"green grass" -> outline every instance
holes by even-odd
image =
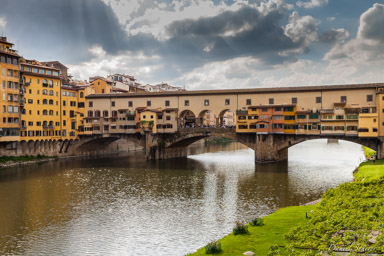
[[[369,181],[377,179],[384,177],[384,159],[380,160],[376,160],[374,164],[372,160],[363,163],[358,167],[358,171],[354,173],[355,180],[358,181]]]
[[[288,232],[292,228],[297,225],[307,223],[306,212],[308,213],[317,207],[313,205],[309,206],[296,206],[284,208],[264,218],[264,226],[252,226],[248,225],[249,234],[243,235],[233,235],[232,233],[219,240],[221,243],[222,252],[214,255],[241,255],[247,251],[252,251],[257,255],[267,255],[269,249],[272,244],[276,244],[280,246],[287,245],[283,235]],[[196,252],[189,255],[206,255],[204,246]]]
[[[373,157],[373,156],[376,152],[376,151],[364,146],[362,146],[363,148],[366,159],[368,159],[372,157]]]
[[[52,158],[55,158],[53,157],[46,156],[40,155],[36,156],[1,156],[0,159],[0,163],[5,163],[9,161],[14,162],[22,162],[36,160]]]

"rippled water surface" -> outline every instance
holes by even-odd
[[[92,159],[77,159],[61,160],[30,166],[0,170],[0,255],[184,255],[203,246],[208,242],[230,233],[236,220],[247,220],[255,216],[266,215],[281,207],[306,203],[319,198],[324,191],[341,183],[352,180],[352,172],[363,158],[361,146],[347,142],[328,144],[326,140],[318,140],[299,144],[289,149],[289,162],[259,166],[254,164],[254,152],[235,142],[225,146],[210,145],[206,146],[201,144],[192,146],[189,153],[194,154],[185,159],[151,162],[147,162],[141,152],[121,157],[107,157]]]

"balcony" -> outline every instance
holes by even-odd
[[[48,129],[48,125],[43,125],[43,129]]]
[[[48,129],[53,130],[55,128],[54,125],[50,125],[49,124]]]

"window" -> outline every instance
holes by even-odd
[[[372,102],[373,100],[373,95],[367,95],[367,102]]]
[[[269,98],[269,104],[274,104],[274,98]]]
[[[184,103],[185,106],[189,106],[189,100],[185,100]]]
[[[70,106],[75,107],[76,107],[76,101],[70,101]]]
[[[74,111],[72,109],[70,112],[70,118],[72,118],[76,115],[74,115]]]
[[[63,106],[66,106],[66,101],[63,101]]]
[[[246,105],[251,105],[252,103],[251,99],[246,99]]]
[[[150,107],[151,105],[151,101],[147,101],[147,106]]]
[[[84,108],[85,106],[84,102],[79,102],[78,104],[78,108]]]
[[[45,74],[45,70],[44,69],[40,69],[39,72],[41,74]]]
[[[112,107],[115,107],[115,101],[112,101],[111,104]]]
[[[166,120],[169,120],[167,121],[171,120],[171,117],[170,116],[166,116]]]
[[[53,100],[51,100],[53,99],[49,100],[49,105],[53,105]]]
[[[103,110],[103,117],[108,117],[109,113],[106,109],[104,112]]]
[[[316,103],[322,103],[322,97],[316,97]]]
[[[341,96],[341,102],[347,102],[347,97],[345,96]]]
[[[297,104],[297,98],[295,97],[294,96],[291,100],[292,104]]]
[[[53,90],[49,90],[49,95],[52,96],[54,95]]]
[[[209,100],[204,100],[204,106],[209,106]]]
[[[48,81],[49,88],[53,88],[53,81],[51,80]]]
[[[54,111],[53,110],[49,110],[49,115],[52,116],[54,115]]]
[[[63,110],[63,116],[66,116],[66,110]]]
[[[88,103],[89,107],[93,107],[93,102],[91,101],[89,101],[89,105]]]
[[[48,100],[47,99],[43,99],[43,103],[44,105],[48,104]]]
[[[47,110],[43,110],[43,115],[48,115],[48,111]]]
[[[269,109],[265,108],[260,109],[263,111],[261,112],[268,112],[268,110]]]
[[[105,90],[103,88],[102,91],[103,95],[105,92]]]
[[[230,99],[225,99],[225,105],[230,105]]]
[[[132,101],[128,101],[128,107],[133,107],[133,102]]]
[[[80,98],[84,98],[84,93],[82,92],[80,92]]]
[[[165,106],[170,106],[170,101],[168,100],[165,101]]]

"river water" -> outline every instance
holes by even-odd
[[[230,233],[236,220],[248,220],[253,217],[267,215],[282,207],[303,204],[317,199],[328,189],[352,180],[352,172],[364,158],[361,146],[349,142],[329,143],[325,140],[317,140],[299,144],[289,149],[289,163],[262,165],[255,165],[253,151],[237,143],[231,143],[227,145],[207,145],[199,144],[191,146],[189,158],[151,162],[147,162],[141,151],[123,156],[112,156],[87,159],[70,159],[53,161],[40,164],[0,170],[0,255],[184,255],[201,247],[211,241]]]

